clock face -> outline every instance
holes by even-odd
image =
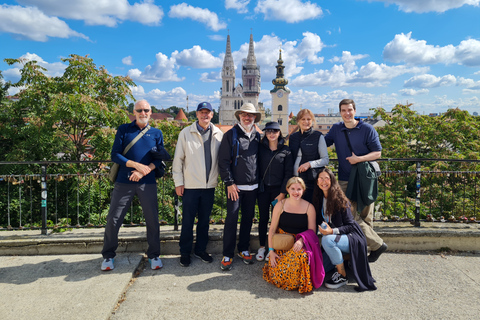
[[[279,91],[277,91],[277,95],[279,98],[283,97],[283,91],[281,90]]]

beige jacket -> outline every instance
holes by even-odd
[[[224,133],[212,123],[211,127],[212,133],[211,147],[212,165],[207,185],[206,181],[205,158],[203,140],[200,133],[197,128],[196,122],[182,130],[179,134],[174,156],[172,170],[175,187],[183,186],[187,189],[200,189],[215,188],[218,183],[218,150]]]

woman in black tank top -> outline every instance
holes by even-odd
[[[269,247],[269,261],[265,263],[263,270],[263,279],[285,290],[297,290],[301,293],[306,293],[312,291],[313,287],[311,279],[308,253],[305,251],[303,239],[300,237],[294,244],[290,250],[275,250]],[[295,235],[303,232],[309,229],[315,232],[316,228],[316,217],[314,207],[308,202],[301,198],[305,190],[305,185],[302,179],[298,177],[293,177],[287,181],[287,190],[289,197],[281,201],[274,207],[268,238],[268,243],[271,244],[275,233],[290,233]]]

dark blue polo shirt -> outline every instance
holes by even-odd
[[[151,149],[158,146],[163,146],[163,135],[160,129],[150,128],[130,149],[125,156],[122,155],[123,151],[126,147],[142,130],[136,125],[136,119],[133,122],[121,125],[117,131],[112,149],[111,156],[111,160],[121,165],[120,167],[116,182],[133,184],[140,183],[152,184],[156,183],[154,170],[144,177],[138,182],[133,182],[128,179],[129,174],[135,169],[133,168],[126,167],[126,162],[130,160],[147,165],[154,163],[156,167],[160,166],[162,160],[154,160],[150,152]]]
[[[356,127],[351,129],[346,128],[343,122],[335,123],[325,137],[325,139],[327,146],[335,145],[337,155],[339,163],[339,172],[338,174],[339,180],[348,181],[351,169],[351,164],[345,159],[351,155],[345,136],[344,131],[349,132],[349,139],[353,149],[353,152],[358,156],[362,156],[374,151],[381,151],[382,147],[380,143],[378,134],[372,125],[365,123],[360,119]]]

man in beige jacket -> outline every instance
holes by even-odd
[[[196,231],[196,241],[194,255],[206,263],[210,263],[214,260],[206,251],[208,240],[209,223],[214,201],[214,194],[218,179],[218,151],[223,135],[220,129],[212,124],[213,110],[211,104],[207,102],[202,102],[197,107],[196,114],[198,121],[183,129],[179,134],[174,157],[172,170],[176,194],[183,197],[183,215],[180,239],[180,265],[187,268],[191,262],[190,256],[193,245],[193,227],[195,218],[198,213],[198,221]]]

